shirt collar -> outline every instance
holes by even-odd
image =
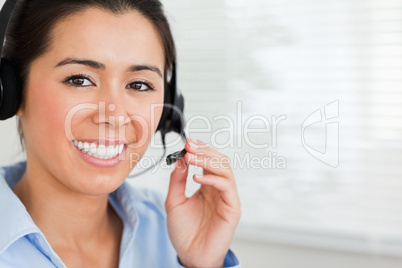
[[[25,172],[26,168],[26,161],[22,161],[10,166],[1,167],[0,172],[0,254],[13,243],[20,238],[28,234],[34,233],[43,234],[33,221],[22,202],[11,189],[19,182]],[[124,228],[121,246],[121,253],[124,253],[134,238],[138,225],[138,214],[135,208],[135,204],[144,200],[144,196],[139,192],[130,187],[127,182],[123,182],[123,184],[117,189],[109,195],[109,201],[123,221]]]
[[[19,163],[6,167],[0,169],[0,247],[0,253],[10,246],[10,245],[21,237],[29,233],[40,232],[38,227],[34,223],[27,211],[25,207],[19,199],[14,193],[12,189],[21,178],[26,169],[26,162],[19,162]]]

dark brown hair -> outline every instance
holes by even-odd
[[[54,27],[60,20],[74,14],[85,11],[88,8],[99,8],[114,14],[123,14],[130,11],[137,11],[150,21],[154,25],[158,32],[162,41],[165,55],[164,77],[165,91],[165,100],[168,93],[168,84],[167,77],[170,72],[176,56],[175,46],[169,24],[163,10],[162,5],[159,0],[19,0],[10,22],[6,36],[6,42],[2,52],[4,57],[12,61],[19,70],[22,80],[22,100],[21,107],[24,111],[25,105],[25,87],[31,64],[36,59],[47,52],[51,44],[52,38],[51,34]],[[20,120],[17,116],[17,125],[22,149],[25,150],[24,137]]]

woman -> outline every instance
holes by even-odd
[[[26,147],[27,161],[0,169],[0,211],[2,215],[0,222],[0,267],[225,267],[239,267],[239,262],[229,247],[240,216],[240,204],[233,175],[227,158],[202,142],[186,140],[187,153],[182,161],[178,161],[171,175],[168,193],[165,201],[153,191],[133,189],[124,181],[134,166],[130,162],[130,155],[143,156],[161,117],[162,109],[150,110],[152,105],[163,103],[170,67],[174,58],[174,46],[169,27],[158,0],[31,0],[22,2],[13,17],[3,55],[16,64],[20,71],[24,87],[22,103],[17,113]],[[184,197],[189,164],[203,167],[203,176],[193,176],[194,180],[202,187],[190,198]],[[211,159],[222,159],[223,166],[211,165]]]

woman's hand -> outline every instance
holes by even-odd
[[[176,250],[180,260],[185,267],[192,267],[214,268],[223,267],[224,258],[229,249],[236,227],[240,218],[240,203],[233,174],[228,157],[219,153],[214,149],[202,142],[187,139],[185,147],[187,151],[186,155],[176,163],[176,167],[171,175],[168,195],[165,204],[168,230],[171,241]],[[201,184],[200,188],[191,198],[186,198],[185,193],[186,181],[189,165],[195,165],[203,168],[203,176],[199,178],[196,174],[192,177],[195,181]]]

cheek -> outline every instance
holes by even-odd
[[[143,123],[143,127],[145,127],[144,125],[146,122],[146,128],[152,133],[156,130],[162,114],[164,102],[163,90],[162,92],[154,92],[156,93],[141,99],[134,100],[131,104],[133,108],[132,113],[130,114],[139,115],[142,119]]]
[[[162,114],[163,110],[163,99],[162,102],[155,106],[152,110],[153,110],[153,114],[151,118],[153,122],[152,121],[151,127],[153,131],[154,132],[155,132],[158,125],[161,119]]]
[[[161,118],[164,106],[164,99],[163,94],[158,96],[159,97],[151,106],[151,114],[150,119],[151,117],[151,122],[150,126],[153,134],[156,130]]]
[[[131,126],[135,132],[136,139],[136,147],[147,147],[153,134],[154,134],[160,121],[163,109],[163,94],[154,94],[153,96],[147,99],[140,102],[134,100],[131,104],[132,109],[130,113],[129,119],[131,124],[126,131],[130,131]],[[136,105],[132,104],[136,103]]]
[[[39,83],[32,83],[28,89],[29,91],[29,101],[30,121],[34,130],[36,129],[46,136],[48,136],[59,141],[66,138],[64,134],[64,123],[65,117],[71,105],[68,98],[55,86],[51,84]],[[53,135],[45,135],[48,133]]]

